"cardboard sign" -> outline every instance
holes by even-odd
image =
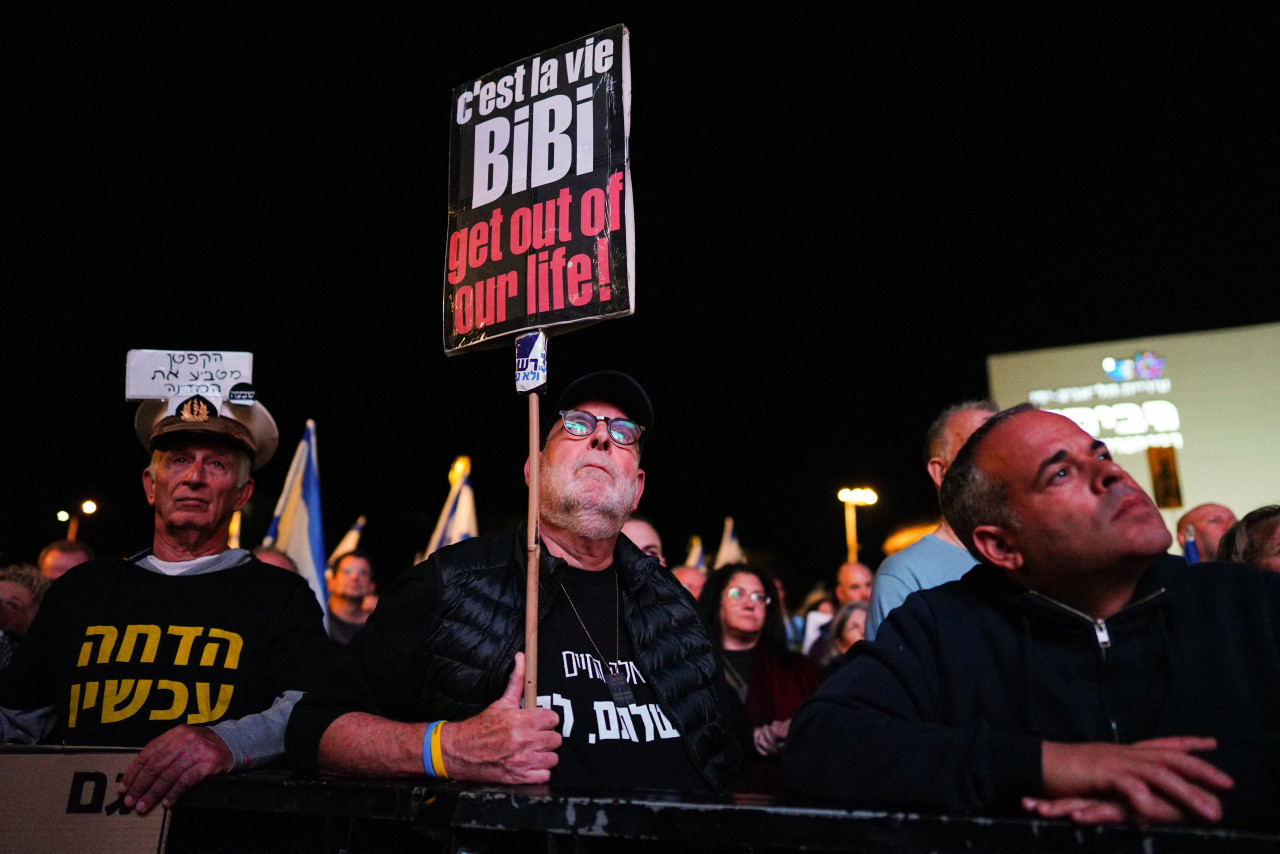
[[[453,90],[450,145],[450,204],[443,307],[444,349],[450,355],[478,345],[492,345],[513,334],[538,328],[554,330],[634,312],[634,231],[628,152],[630,120],[629,32],[619,24],[494,71]]]
[[[126,400],[184,398],[199,394],[207,398],[219,400],[228,399],[233,386],[252,383],[253,353],[244,352],[182,351],[155,350],[130,350],[127,355],[126,372]]]
[[[138,751],[103,749],[0,749],[0,847],[7,851],[91,854],[95,852],[163,852],[168,826],[169,812],[159,807],[142,816],[123,805],[123,797],[117,793],[117,783]]]

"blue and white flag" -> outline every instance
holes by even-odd
[[[688,552],[683,566],[697,567],[705,570],[705,559],[703,546],[701,538],[696,535],[690,536]]]
[[[325,616],[327,626],[327,595],[324,577],[325,560],[316,441],[315,421],[308,419],[303,437],[298,446],[288,472],[284,486],[263,544],[274,547],[288,555],[295,563],[299,572],[311,586]]]
[[[470,461],[468,456],[459,456],[451,467],[449,475],[451,489],[426,550],[416,558],[421,561],[442,546],[449,545],[478,535],[478,531],[473,493],[469,483]]]
[[[332,568],[337,559],[355,550],[358,546],[362,531],[366,521],[366,517],[361,515],[330,554],[325,565]]]
[[[715,558],[714,568],[718,569],[728,564],[743,564],[747,562],[746,557],[738,542],[734,528],[733,517],[725,517],[722,539]]]

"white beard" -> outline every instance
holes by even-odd
[[[540,472],[541,480],[539,502],[540,517],[547,522],[586,539],[603,540],[616,537],[632,511],[638,490],[638,479],[627,481],[621,478],[612,460],[604,452],[591,452],[581,456],[571,463],[543,466]],[[586,464],[604,466],[613,476],[613,482],[578,480],[577,473]]]

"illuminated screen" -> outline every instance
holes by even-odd
[[[1170,531],[1185,510],[1209,501],[1227,506],[1239,517],[1262,505],[1280,503],[1280,323],[1206,332],[1152,337],[988,356],[990,393],[1002,408],[1025,402],[1072,417],[1085,430],[1107,443],[1115,459],[1157,500]]]

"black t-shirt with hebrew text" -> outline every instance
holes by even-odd
[[[614,568],[593,572],[567,568],[562,579],[565,588],[539,626],[538,704],[560,714],[563,743],[558,752],[559,762],[552,770],[551,784],[681,791],[709,791],[709,787],[693,765],[677,729],[659,707],[653,690],[636,667],[625,621],[619,622],[617,582]],[[616,702],[604,679],[611,664],[624,676],[630,696]]]

